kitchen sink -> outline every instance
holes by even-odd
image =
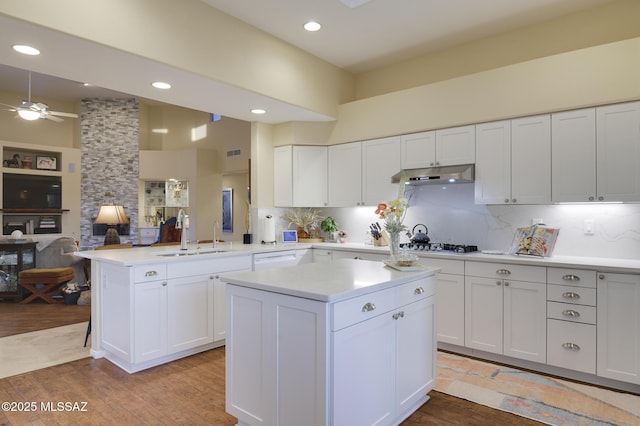
[[[192,256],[210,254],[221,253],[226,252],[226,250],[214,249],[191,249],[189,250],[182,250],[167,252],[158,252],[154,254],[158,256],[171,257]]]

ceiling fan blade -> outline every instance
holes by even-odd
[[[66,117],[77,118],[79,117],[78,114],[72,113],[61,112],[55,111],[47,111],[50,115]]]
[[[60,118],[53,116],[49,114],[44,114],[40,117],[56,122],[63,122],[64,120]]]
[[[17,111],[17,110],[19,107],[3,103],[0,103],[0,105],[6,106],[12,108],[13,111]]]

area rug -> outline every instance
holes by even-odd
[[[640,426],[640,396],[581,384],[464,357],[444,352],[438,352],[437,360],[438,374],[435,390],[457,397],[552,425],[617,425]]]
[[[87,328],[88,322],[74,324],[0,338],[0,378],[8,377],[88,357],[90,348],[88,343],[84,348],[84,340]]]

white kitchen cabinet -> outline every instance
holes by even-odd
[[[475,262],[465,262],[465,346],[472,348],[531,361],[546,363],[546,268],[516,265]]]
[[[597,311],[597,375],[603,377],[640,385],[640,275],[608,273],[600,272],[598,276],[597,291],[598,304]]]
[[[596,131],[595,108],[583,109],[552,114],[552,199],[553,203],[562,202],[591,202],[597,200],[596,181]]]
[[[596,108],[597,162],[597,195],[598,201],[640,201],[640,139],[640,102],[631,102]]]
[[[166,278],[162,280],[136,284],[134,292],[135,305],[134,308],[134,329],[133,334],[135,341],[134,345],[133,358],[133,363],[139,363],[159,358],[167,354],[167,326],[168,322],[167,301],[167,292],[166,288],[168,284]]]
[[[350,207],[362,205],[362,142],[355,142],[353,143],[334,145],[328,147],[328,198],[329,206],[334,207]]]
[[[440,272],[436,275],[437,295],[438,293],[437,306],[437,341],[461,346],[465,346],[465,290],[464,261],[437,259],[430,258],[426,262],[430,266],[440,268]]]
[[[401,169],[409,169],[428,167],[433,167],[475,163],[475,126],[462,126],[453,128],[418,133],[401,136]]]
[[[549,204],[551,200],[551,128],[549,114],[511,120],[480,124],[476,126],[476,162],[475,203],[480,204]]]
[[[327,146],[284,146],[274,148],[274,205],[280,207],[327,207]]]
[[[217,272],[213,277],[214,304],[213,313],[213,334],[215,342],[219,342],[226,338],[226,313],[227,309],[226,304],[226,284],[221,279],[221,274],[225,273],[245,271],[250,271],[251,267],[246,269],[228,270]]]
[[[435,165],[436,161],[436,146],[435,131],[428,131],[419,133],[404,135],[401,136],[401,169],[410,169],[421,168]]]
[[[332,260],[342,259],[345,258],[350,259],[365,260],[380,261],[388,259],[389,255],[386,253],[375,253],[358,251],[354,251],[332,250]]]
[[[400,137],[398,136],[366,141],[362,143],[362,199],[363,205],[372,206],[397,198],[398,194],[398,184],[391,184],[391,177],[400,171],[401,167],[400,156]]]
[[[228,284],[228,297],[230,333],[227,340],[226,393],[226,411],[237,417],[239,425],[307,425],[398,424],[428,399],[427,394],[435,385],[435,283],[432,276],[333,303],[329,303]]]

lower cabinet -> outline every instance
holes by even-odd
[[[435,386],[435,278],[431,277],[334,303],[326,303],[232,285],[227,285],[229,332],[227,339],[226,384],[226,411],[237,417],[239,425],[397,425],[428,399],[427,393]]]
[[[428,259],[428,265],[440,268],[440,273],[436,274],[436,281],[438,298],[437,302],[437,341],[461,346],[465,346],[465,292],[464,261],[437,259]]]
[[[603,377],[619,380],[640,385],[640,275],[634,275],[598,272],[597,289],[598,304],[597,345],[597,375]]]

